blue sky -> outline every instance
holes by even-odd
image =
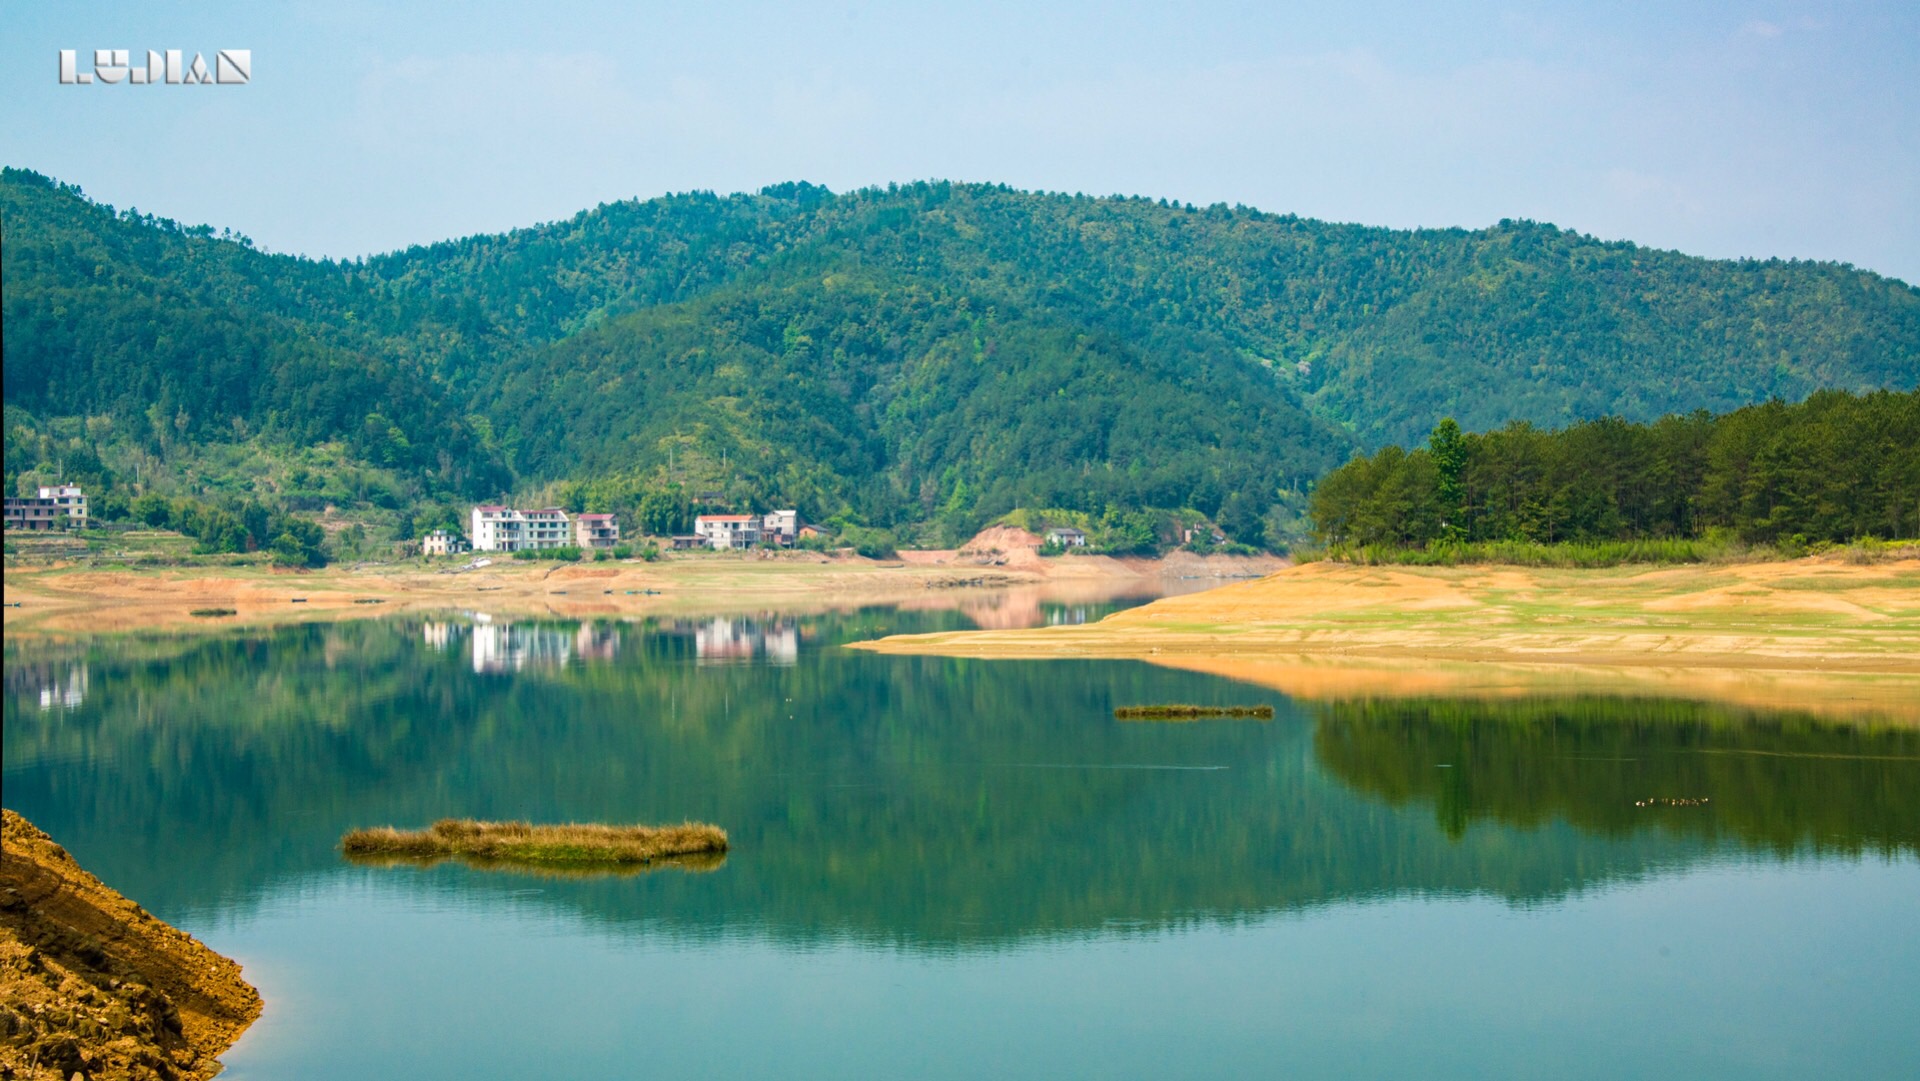
[[[1516,216],[1703,255],[1833,258],[1920,283],[1920,3],[1417,3],[734,4],[261,2],[37,4],[6,0],[0,53],[0,161],[47,172],[115,205],[241,230],[269,249],[345,257],[566,216],[598,202],[698,188],[735,192],[794,178],[845,188],[938,176],[1052,190],[1141,194],[1390,226],[1479,226]],[[253,82],[240,87],[58,86],[57,49],[111,48],[252,49]]]

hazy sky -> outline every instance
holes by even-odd
[[[965,4],[489,3],[383,5],[352,0],[69,4],[0,0],[0,161],[46,172],[114,205],[238,229],[272,250],[348,256],[567,216],[602,201],[698,188],[729,192],[799,178],[841,189],[922,178],[1007,182],[1020,187],[1242,203],[1272,211],[1390,226],[1479,226],[1516,216],[1703,255],[1834,258],[1920,283],[1920,3],[1403,3]],[[56,50],[108,48],[252,49],[253,82],[229,87],[58,85]]]

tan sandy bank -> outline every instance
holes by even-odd
[[[1920,721],[1920,559],[1865,565],[1811,558],[1779,563],[1594,570],[1363,567],[1326,563],[1305,564],[1253,581],[1161,600],[1082,626],[898,636],[856,646],[881,652],[1000,658],[1133,658],[1247,680],[1307,698],[1442,694],[1607,693],[1670,695],[1812,709],[1834,714]]]
[[[1267,572],[1280,561],[1177,553],[1165,560],[1083,558],[947,559],[954,553],[910,553],[914,562],[797,552],[697,553],[675,553],[652,563],[637,560],[573,563],[501,559],[476,569],[406,563],[296,571],[262,567],[113,570],[70,566],[6,568],[4,621],[7,633],[87,634],[365,617],[404,611],[483,610],[494,614],[589,619],[779,611],[794,614],[872,604],[978,609],[987,625],[1023,626],[1022,611],[1044,601],[1088,602],[1198,588],[1220,580]]]
[[[241,977],[239,966],[187,935],[158,920],[84,870],[53,840],[11,810],[4,811],[0,888],[0,1076],[65,1081],[77,1075],[90,1079],[209,1078],[221,1071],[218,1059],[261,1012],[260,996]]]

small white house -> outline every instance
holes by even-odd
[[[1087,543],[1087,537],[1083,532],[1075,528],[1067,527],[1058,527],[1048,530],[1045,536],[1046,543],[1063,548],[1074,547],[1084,547]]]
[[[458,534],[443,528],[433,530],[420,541],[422,554],[428,556],[446,556],[466,553],[470,548],[468,541]]]
[[[56,515],[66,515],[72,527],[83,527],[87,524],[88,510],[86,496],[80,487],[68,483],[49,486],[38,486],[38,495],[41,500],[53,500]]]

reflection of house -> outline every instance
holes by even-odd
[[[9,662],[5,666],[5,689],[8,696],[37,695],[39,710],[46,711],[58,708],[75,708],[83,704],[89,688],[89,669],[85,663],[55,662]]]
[[[521,510],[498,505],[477,505],[472,508],[470,535],[473,549],[484,551],[504,551],[541,550],[573,545],[574,541],[572,522],[566,512],[556,508]]]
[[[798,538],[801,524],[797,510],[789,509],[772,511],[763,516],[761,529],[765,540],[783,546],[792,546]]]
[[[773,665],[788,666],[796,663],[798,652],[798,628],[792,621],[778,621],[768,624],[747,620],[721,617],[699,624],[694,629],[697,663],[703,665],[748,662],[760,658]]]
[[[576,632],[574,640],[574,652],[583,660],[612,660],[616,658],[621,639],[619,628],[614,625],[591,623],[582,623]]]
[[[469,545],[465,538],[449,530],[443,529],[435,529],[424,537],[421,542],[422,554],[428,556],[444,556],[460,554],[469,550]]]
[[[457,633],[457,626],[451,622],[429,621],[423,625],[423,639],[427,646],[444,653],[450,646]]]
[[[1082,531],[1069,527],[1059,527],[1048,530],[1045,536],[1046,543],[1064,548],[1069,547],[1084,547],[1087,543],[1087,537]]]
[[[761,519],[753,515],[703,515],[696,518],[695,533],[706,540],[709,547],[717,550],[747,548],[761,541]]]
[[[474,625],[472,639],[472,668],[477,673],[517,671],[529,665],[556,666],[564,665],[572,655],[574,640],[566,631],[537,626],[481,622]]]
[[[610,549],[619,542],[619,524],[614,514],[592,513],[574,516],[574,543],[584,549]]]

